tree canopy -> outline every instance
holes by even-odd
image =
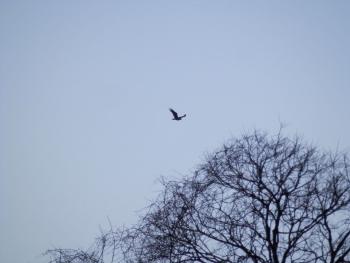
[[[349,162],[346,154],[326,152],[304,142],[299,137],[289,138],[280,133],[272,136],[256,131],[228,142],[218,151],[207,156],[206,161],[191,175],[176,181],[163,180],[164,189],[135,226],[116,230],[111,229],[101,236],[89,251],[57,249],[48,251],[52,263],[109,262],[187,262],[288,263],[339,263],[350,262],[350,185]]]

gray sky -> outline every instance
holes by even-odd
[[[349,100],[350,96],[350,1],[198,1],[11,1],[0,1],[0,234],[0,254],[3,262],[22,263],[43,262],[39,255],[47,249],[55,247],[75,248],[88,246],[99,232],[99,225],[106,226],[108,216],[114,225],[133,224],[142,210],[155,196],[160,187],[156,180],[161,176],[176,177],[190,173],[203,159],[205,153],[214,150],[231,137],[256,128],[276,132],[281,121],[287,124],[286,133],[291,134],[300,133],[307,140],[328,149],[350,150]],[[169,107],[189,115],[181,122],[171,121]]]

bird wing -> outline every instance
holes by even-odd
[[[177,111],[176,113],[173,109],[169,108],[170,112],[173,114],[174,118],[178,118],[178,116]]]

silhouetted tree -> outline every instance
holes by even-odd
[[[121,231],[115,231],[110,224],[110,229],[105,233],[101,233],[100,237],[96,238],[95,242],[90,248],[86,250],[78,249],[66,249],[56,248],[45,251],[47,252],[44,255],[50,256],[50,263],[92,263],[121,262],[122,255],[116,253],[118,253],[120,246],[119,242],[122,240]]]
[[[221,150],[207,157],[206,161],[190,177],[177,181],[163,181],[164,189],[145,215],[136,226],[106,234],[104,247],[100,245],[81,259],[74,258],[82,251],[53,250],[49,252],[54,263],[81,262],[106,262],[101,255],[107,247],[116,255],[110,262],[182,262],[293,263],[339,263],[350,262],[350,186],[349,163],[346,155],[326,153],[301,141],[298,137],[291,139],[280,133],[273,137],[257,131],[225,144]],[[96,244],[101,244],[102,237]]]

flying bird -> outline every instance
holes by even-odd
[[[173,116],[173,120],[179,121],[183,118],[186,117],[186,114],[182,115],[183,116],[178,116],[178,113],[172,109],[170,107],[169,109]]]

